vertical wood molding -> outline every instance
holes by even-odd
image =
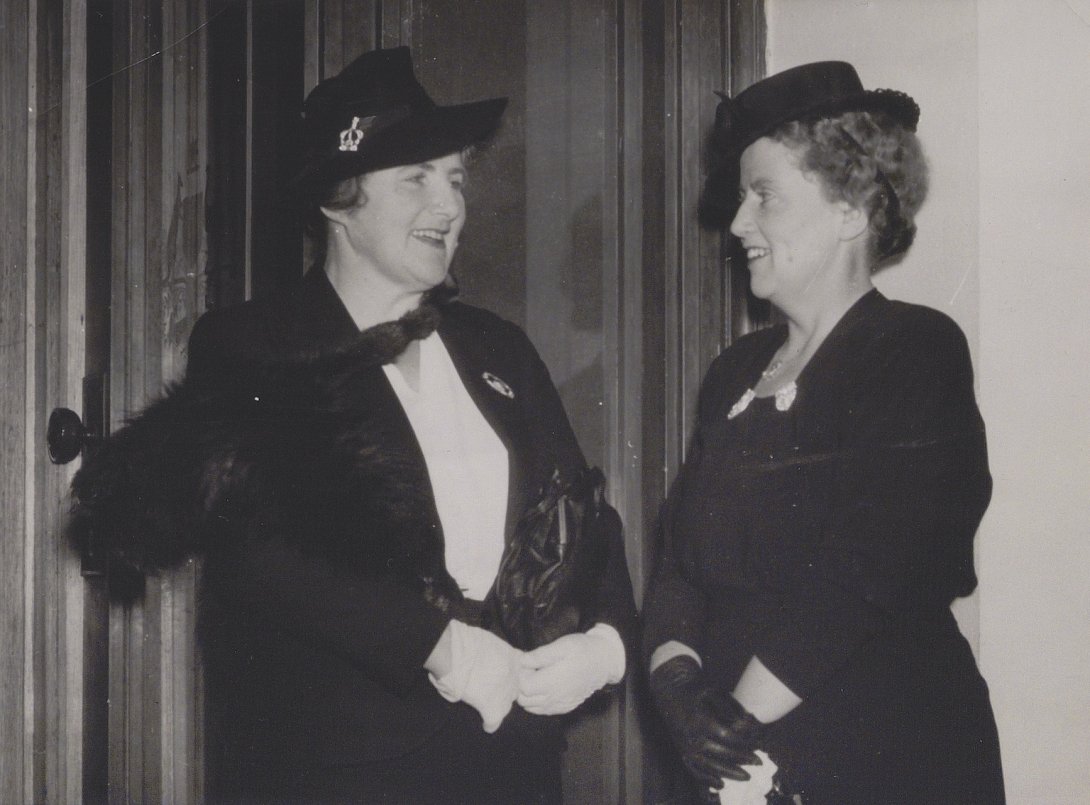
[[[27,583],[31,576],[26,542],[32,536],[34,479],[28,437],[30,414],[26,392],[36,385],[33,352],[35,345],[34,318],[35,279],[29,277],[34,246],[29,238],[35,205],[31,168],[34,164],[35,64],[34,0],[16,0],[0,4],[0,61],[4,78],[0,83],[0,136],[4,182],[0,184],[3,209],[13,212],[0,221],[0,373],[8,380],[0,391],[0,448],[8,463],[0,478],[0,509],[5,513],[0,542],[0,643],[8,648],[0,654],[0,764],[0,801],[31,801],[33,740],[33,648],[30,635],[32,592]]]
[[[749,328],[745,305],[745,288],[726,262],[726,238],[719,232],[702,229],[697,220],[697,204],[707,171],[706,138],[715,116],[715,90],[737,91],[763,75],[765,30],[762,0],[725,0],[717,5],[696,0],[674,0],[666,6],[666,117],[676,123],[667,127],[665,150],[667,171],[666,280],[667,474],[671,477],[683,459],[692,424],[700,381],[712,358],[736,335]]]
[[[638,301],[641,291],[639,270],[631,270],[626,259],[631,257],[630,238],[637,233],[628,229],[635,222],[625,207],[626,182],[634,178],[627,167],[641,156],[639,130],[631,130],[627,116],[633,110],[625,91],[625,70],[639,63],[639,51],[628,52],[625,5],[623,1],[603,4],[602,36],[604,49],[602,118],[604,142],[618,145],[602,149],[601,221],[602,231],[601,263],[602,269],[602,386],[604,402],[605,469],[614,487],[610,495],[634,520],[625,520],[630,531],[625,541],[633,541],[640,528],[637,514],[628,511],[633,497],[630,490],[639,488],[640,468],[639,430],[642,399],[639,366],[641,340],[629,341],[633,295]],[[605,802],[621,802],[624,786],[625,732],[628,698],[616,697],[602,719],[602,792]]]
[[[381,30],[374,47],[388,48],[403,45],[412,47],[414,40],[414,34],[420,22],[421,15],[425,13],[424,4],[417,0],[377,0],[380,11]]]
[[[254,0],[246,0],[246,44],[245,67],[246,84],[245,103],[245,141],[244,196],[245,212],[243,220],[244,234],[244,299],[252,299],[254,286],[253,275],[253,177],[254,161],[253,157],[254,131]],[[322,0],[308,0],[306,21],[309,25],[311,17],[309,11],[311,6],[317,6]],[[314,60],[314,68],[316,73],[320,60]]]
[[[3,613],[0,706],[0,802],[67,802],[81,799],[81,588],[74,558],[61,537],[71,468],[53,467],[46,458],[44,434],[48,409],[62,404],[79,409],[83,360],[82,209],[80,203],[85,173],[82,139],[85,128],[83,67],[85,60],[82,1],[44,4],[31,1],[4,3],[0,13],[5,80],[0,87],[0,141],[3,155],[4,209],[20,212],[6,217],[0,245],[0,370],[8,382],[0,393],[0,422],[6,466],[0,496],[5,528],[0,547],[0,608]]]
[[[730,7],[728,49],[729,58],[725,67],[728,80],[727,86],[733,96],[764,76],[766,71],[766,27],[764,11],[764,0],[735,0]],[[754,329],[759,323],[759,319],[750,308],[748,288],[748,270],[737,246],[731,246],[725,237],[721,247],[725,280],[723,307],[724,311],[723,334],[728,341]]]
[[[649,442],[644,437],[646,396],[654,391],[647,385],[645,335],[644,190],[644,169],[649,155],[644,145],[645,88],[644,17],[642,0],[621,0],[618,4],[617,76],[616,123],[616,185],[618,241],[616,261],[604,260],[605,356],[616,356],[616,362],[604,361],[607,400],[608,476],[616,487],[613,497],[625,525],[626,555],[638,605],[642,602],[649,531],[643,495],[646,475],[655,459],[645,452]],[[614,802],[642,803],[644,786],[643,763],[644,746],[640,729],[635,673],[619,704],[617,722],[611,725],[619,743],[613,755],[616,761],[610,793]]]
[[[324,43],[321,36],[322,28],[322,11],[324,4],[322,0],[304,0],[304,70],[303,83],[304,97],[318,82],[321,78],[321,55]]]
[[[63,333],[63,394],[78,410],[82,410],[82,385],[86,364],[86,306],[87,92],[87,0],[65,0],[63,7],[62,131],[61,144],[61,255],[60,270],[63,306],[58,324]],[[82,800],[83,692],[84,633],[83,586],[78,557],[62,538],[67,504],[67,488],[76,466],[70,464],[64,472],[49,466],[44,457],[44,445],[37,445],[38,461],[61,483],[49,503],[51,527],[42,535],[50,539],[55,560],[49,574],[58,591],[55,661],[58,668],[50,693],[56,700],[57,741],[50,741],[47,769],[47,789],[53,802],[76,802]],[[44,412],[51,404],[40,405]]]
[[[163,53],[161,75],[152,77],[148,116],[150,129],[159,128],[157,141],[149,135],[148,149],[160,149],[158,183],[149,183],[149,256],[147,270],[149,307],[159,302],[155,315],[150,317],[146,352],[158,360],[161,371],[149,381],[148,395],[184,375],[186,339],[200,311],[203,295],[199,280],[207,274],[207,235],[204,216],[208,126],[207,17],[204,5],[172,0],[163,7],[161,38],[170,48]],[[175,803],[194,802],[202,800],[203,776],[201,677],[196,651],[194,602],[197,578],[192,562],[179,569],[165,572],[155,582],[155,617],[157,678],[150,681],[158,693],[158,723],[147,727],[161,735],[158,764],[161,769],[161,801]]]
[[[13,782],[22,781],[24,801],[32,801],[37,794],[33,753],[37,726],[34,714],[37,697],[34,621],[35,599],[35,551],[38,503],[38,475],[34,452],[35,441],[32,437],[36,410],[43,403],[39,400],[38,343],[37,312],[39,301],[36,229],[37,225],[37,117],[40,108],[37,102],[37,26],[29,24],[26,33],[26,90],[28,102],[23,107],[28,109],[26,139],[21,143],[25,152],[26,175],[22,176],[25,199],[25,269],[24,331],[25,337],[23,390],[24,394],[24,479],[22,527],[10,535],[23,541],[22,586],[23,644],[21,658],[23,707],[17,710],[23,717],[23,733],[13,747],[20,751],[22,762],[21,775],[13,775]],[[37,19],[36,0],[30,0],[27,22]],[[0,763],[0,782],[6,777]],[[7,713],[8,702],[2,702],[3,712]],[[4,747],[14,745],[4,739]],[[6,118],[9,110],[0,111]],[[16,178],[5,171],[6,177]]]
[[[738,310],[745,311],[745,286],[730,274],[723,258],[725,240],[719,232],[700,228],[697,205],[708,168],[705,144],[715,113],[715,90],[738,91],[764,74],[764,0],[667,0],[663,3],[644,0],[645,58],[662,59],[645,73],[644,97],[656,107],[646,111],[647,184],[644,213],[646,310],[644,370],[651,385],[644,406],[645,467],[655,466],[644,479],[643,498],[660,502],[683,460],[691,432],[700,383],[714,355],[749,323],[739,321]],[[644,792],[650,801],[673,801],[671,774],[661,760],[658,745],[647,745]],[[654,550],[652,531],[642,546],[643,578],[650,574]],[[649,429],[661,423],[661,434]]]

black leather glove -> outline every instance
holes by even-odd
[[[749,780],[750,776],[741,764],[760,765],[761,761],[754,753],[763,726],[731,696],[719,690],[709,681],[699,663],[690,656],[682,655],[671,658],[656,668],[650,676],[650,688],[654,702],[688,771],[701,785],[719,791],[723,778],[739,781]]]

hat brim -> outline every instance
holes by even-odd
[[[420,163],[463,150],[486,139],[497,130],[508,98],[493,98],[464,104],[415,109],[403,119],[368,134],[354,151],[342,151],[335,147],[305,155],[303,166],[290,182],[294,189],[303,189],[325,185],[355,176],[386,168]]]

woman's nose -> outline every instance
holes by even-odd
[[[750,230],[751,218],[749,214],[749,206],[746,201],[742,201],[730,224],[729,231],[736,237],[741,238]]]
[[[460,207],[458,198],[458,194],[453,185],[446,183],[439,183],[433,192],[432,199],[432,205],[433,209],[444,213],[452,217],[456,217]]]

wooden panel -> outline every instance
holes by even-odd
[[[304,7],[299,1],[254,3],[251,8],[249,37],[250,51],[248,85],[252,88],[247,125],[250,133],[248,158],[249,222],[248,245],[251,296],[261,296],[274,291],[304,271],[302,213],[296,196],[287,185],[297,169],[301,119],[299,114],[304,93],[303,79],[304,43],[302,36]]]
[[[35,332],[27,326],[28,295],[33,295],[35,279],[25,270],[33,248],[28,242],[27,224],[33,222],[34,197],[27,169],[35,163],[29,115],[35,61],[27,49],[37,33],[31,26],[33,2],[14,0],[0,5],[0,63],[4,80],[0,82],[0,140],[2,147],[0,202],[7,213],[0,221],[0,375],[6,379],[0,392],[0,450],[7,464],[0,476],[0,510],[5,514],[0,540],[0,644],[7,647],[0,656],[0,800],[7,802],[30,801],[33,793],[32,778],[33,733],[28,724],[28,677],[32,672],[27,630],[26,567],[27,562],[25,542],[28,528],[27,494],[33,494],[33,477],[28,478],[27,397],[33,404]]]
[[[713,91],[736,91],[755,81],[764,71],[764,28],[763,5],[759,0],[738,0],[717,5],[696,0],[677,0],[666,7],[666,118],[679,122],[666,128],[666,276],[667,388],[667,466],[669,475],[681,463],[691,425],[699,383],[711,359],[734,337],[754,327],[744,268],[730,265],[726,223],[721,230],[701,228],[696,215],[698,199],[708,168],[705,145],[714,117],[717,100]]]
[[[658,502],[664,493],[661,471],[664,444],[661,425],[662,356],[661,295],[661,232],[661,149],[663,121],[661,114],[662,61],[661,57],[662,15],[656,12],[659,4],[626,0],[620,8],[616,93],[618,158],[617,209],[617,259],[615,272],[608,263],[604,266],[605,310],[605,355],[617,355],[616,363],[605,362],[606,422],[609,456],[607,471],[613,487],[612,500],[625,522],[626,554],[637,602],[640,606],[649,569]],[[617,802],[642,803],[646,797],[645,758],[639,659],[633,656],[630,677],[619,709],[617,767]]]
[[[40,436],[34,449],[39,465],[49,480],[43,506],[41,537],[48,545],[42,585],[55,588],[56,609],[48,618],[57,624],[55,630],[47,629],[46,644],[52,647],[47,664],[47,695],[53,700],[47,714],[45,791],[50,801],[79,801],[82,797],[83,699],[83,581],[79,572],[79,558],[63,539],[64,520],[68,509],[67,488],[76,466],[69,466],[63,472],[48,463],[40,434],[44,433],[46,413],[50,405],[35,405],[40,420],[34,432]],[[47,329],[57,328],[60,347],[56,395],[49,398],[71,401],[81,410],[85,355],[86,285],[85,280],[86,231],[87,31],[87,6],[85,0],[67,0],[62,4],[48,4],[63,32],[61,39],[61,122],[59,202],[60,232],[59,268],[61,309]]]
[[[25,553],[26,564],[26,607],[31,665],[23,684],[34,757],[25,767],[24,788],[36,802],[52,796],[68,799],[80,796],[80,583],[74,560],[61,537],[70,469],[58,469],[48,463],[43,437],[47,413],[52,404],[67,403],[78,409],[83,363],[82,337],[83,299],[82,270],[83,220],[80,202],[83,186],[83,86],[82,3],[34,5],[31,10],[33,47],[28,56],[34,75],[29,94],[34,108],[32,153],[28,153],[27,276],[27,321],[35,326],[26,343],[33,370],[26,375],[26,445],[27,469]]]
[[[151,85],[148,119],[158,124],[161,140],[160,181],[149,180],[150,205],[148,263],[149,301],[160,301],[148,332],[154,334],[145,348],[160,359],[160,375],[148,389],[149,395],[157,394],[164,383],[182,378],[185,367],[185,346],[191,329],[203,306],[208,249],[205,221],[205,185],[208,161],[207,130],[207,39],[203,32],[207,21],[203,4],[174,0],[163,5],[162,40],[173,44],[163,56],[161,79]],[[195,634],[196,575],[193,564],[165,574],[156,582],[158,651],[158,723],[147,727],[159,733],[162,802],[194,802],[203,799],[203,730],[202,689]]]
[[[184,347],[190,330],[203,305],[208,252],[205,218],[205,185],[208,162],[207,18],[204,5],[180,1],[133,0],[113,4],[112,231],[110,253],[114,255],[111,300],[111,419],[115,427],[161,392],[164,384],[181,376],[185,362]],[[109,788],[111,801],[197,802],[202,796],[202,732],[199,666],[196,659],[194,602],[196,577],[191,567],[148,580],[144,597],[131,605],[109,605]]]
[[[249,279],[250,258],[248,247],[251,235],[247,213],[252,190],[248,180],[252,167],[250,157],[251,143],[248,38],[248,5],[227,0],[215,0],[209,16],[208,37],[208,165],[206,190],[208,253],[206,268],[198,279],[198,308],[238,304],[250,294]]]
[[[310,44],[316,47],[321,77],[333,76],[359,55],[378,46],[381,35],[379,31],[381,9],[388,4],[378,0],[322,0],[319,22],[321,34],[319,40]]]
[[[708,169],[705,145],[717,102],[714,90],[737,90],[763,74],[764,29],[762,0],[725,0],[716,4],[700,0],[672,0],[664,4],[645,3],[645,55],[650,65],[645,77],[645,102],[651,107],[646,114],[644,247],[646,280],[644,344],[645,388],[662,390],[645,396],[644,466],[662,470],[644,476],[644,499],[658,504],[683,461],[694,418],[699,385],[713,357],[735,336],[752,326],[747,304],[744,268],[731,271],[725,259],[728,249],[724,231],[701,228],[697,214],[699,196]],[[647,744],[644,793],[646,802],[674,802],[682,772],[667,741],[647,723],[643,736]],[[642,576],[654,565],[654,535],[651,529],[641,546]],[[653,264],[662,265],[661,279],[654,276]],[[649,22],[652,15],[661,21],[661,28]],[[663,424],[658,434],[650,422]],[[649,523],[655,515],[646,511]]]
[[[736,0],[731,7],[731,13],[728,19],[729,33],[728,87],[732,95],[744,89],[765,75],[765,33],[764,0]],[[753,297],[749,290],[749,274],[739,243],[724,237],[722,252],[725,268],[725,290],[723,331],[728,341],[768,322],[770,314],[770,305]]]
[[[85,322],[86,374],[104,380],[109,370],[110,313],[113,211],[111,161],[114,112],[112,98],[114,82],[109,77],[113,70],[113,0],[89,0],[87,11],[87,89],[85,99],[88,122],[86,135],[87,173],[84,191],[86,232],[85,266],[86,300]],[[110,756],[109,747],[110,692],[109,683],[109,609],[106,577],[89,577],[84,583],[83,613],[83,702],[82,781],[84,802],[106,802],[108,793]],[[103,402],[98,422],[99,429],[105,429],[102,414],[109,415]]]
[[[696,0],[680,0],[668,7],[666,28],[667,118],[678,122],[667,130],[667,248],[666,329],[668,336],[667,386],[673,396],[667,406],[667,466],[675,470],[683,456],[694,410],[696,394],[702,374],[721,344],[722,274],[719,265],[719,234],[701,229],[697,220],[697,203],[707,168],[703,142],[714,114],[714,90],[726,87],[725,7]]]
[[[27,320],[34,323],[37,336],[34,347],[35,377],[27,383],[35,402],[28,401],[28,466],[33,467],[44,465],[44,458],[31,452],[39,422],[44,422],[40,401],[63,398],[64,386],[63,358],[66,341],[62,317],[67,306],[60,269],[62,197],[63,188],[61,142],[63,134],[62,53],[63,28],[59,8],[38,7],[36,17],[35,90],[34,171],[29,178],[34,184],[34,202],[32,231],[34,287],[34,298],[28,298]],[[58,735],[57,698],[53,693],[59,663],[50,649],[58,643],[58,613],[62,591],[57,582],[58,571],[55,545],[56,507],[49,505],[50,500],[59,501],[63,473],[36,471],[27,499],[34,512],[28,510],[26,542],[27,556],[27,611],[30,616],[32,669],[27,702],[33,704],[34,760],[31,770],[35,797],[43,796],[51,770],[46,746]]]
[[[0,375],[6,380],[0,392],[0,428],[5,467],[0,484],[4,529],[0,545],[0,640],[4,646],[0,670],[0,801],[79,801],[79,596],[72,596],[72,562],[59,533],[69,472],[53,467],[46,457],[43,434],[50,405],[67,403],[77,408],[81,354],[79,333],[83,304],[79,273],[70,270],[82,243],[79,208],[81,169],[82,89],[69,80],[81,67],[84,52],[78,41],[81,21],[67,15],[81,4],[13,2],[0,7],[0,36],[4,81],[0,83],[0,136],[5,216],[0,247]]]
[[[144,169],[146,154],[146,128],[143,113],[149,63],[144,59],[149,53],[143,0],[131,0],[114,4],[113,63],[113,184],[111,192],[113,202],[112,250],[114,261],[111,295],[111,431],[117,428],[143,402],[146,377],[143,360],[145,330],[144,279],[145,208]],[[129,607],[111,604],[109,624],[109,787],[111,803],[158,798],[158,784],[149,791],[145,779],[144,703],[145,675],[143,630],[145,601]]]

